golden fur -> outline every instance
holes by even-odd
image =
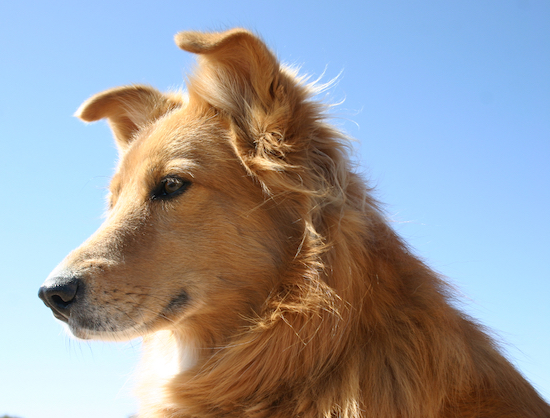
[[[414,255],[388,224],[364,181],[351,170],[345,137],[326,122],[325,106],[313,100],[316,89],[279,64],[261,40],[246,30],[236,29],[221,33],[182,32],[175,37],[180,48],[198,54],[199,64],[188,80],[188,95],[163,94],[148,86],[125,86],[101,93],[84,102],[77,115],[87,122],[107,118],[122,156],[110,187],[110,208],[104,225],[86,242],[66,258],[41,289],[41,296],[78,338],[116,339],[143,337],[144,357],[140,387],[141,417],[343,417],[409,418],[416,417],[550,417],[550,407],[499,352],[482,328],[451,305],[449,289],[433,271]]]

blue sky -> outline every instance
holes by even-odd
[[[80,342],[69,338],[36,296],[38,287],[59,261],[101,225],[105,191],[117,157],[112,138],[105,122],[86,126],[71,116],[83,100],[101,90],[123,84],[148,83],[162,90],[180,87],[195,58],[174,46],[173,34],[184,29],[208,30],[242,26],[258,31],[284,62],[302,66],[302,72],[328,80],[343,72],[338,82],[329,92],[326,100],[343,103],[334,109],[335,123],[356,139],[356,156],[360,169],[370,179],[396,228],[425,260],[458,288],[463,308],[498,334],[510,358],[548,400],[550,396],[550,214],[550,2],[543,0],[484,0],[403,2],[391,1],[332,2],[316,1],[202,1],[36,2],[24,1],[0,3],[0,180],[2,189],[0,249],[2,302],[0,306],[0,411],[25,418],[126,417],[137,409],[130,395],[132,371],[139,355],[139,341],[123,343]]]

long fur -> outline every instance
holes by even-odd
[[[141,417],[284,417],[323,418],[550,417],[550,407],[504,357],[480,326],[452,305],[453,294],[445,283],[413,253],[389,225],[364,180],[353,172],[348,156],[348,139],[327,122],[325,106],[314,99],[316,89],[281,65],[260,39],[245,30],[237,29],[221,33],[183,32],[175,38],[181,48],[199,55],[199,65],[187,81],[188,96],[164,95],[147,86],[129,86],[104,92],[85,102],[78,114],[87,122],[107,117],[121,151],[121,161],[111,187],[112,208],[104,226],[56,270],[54,277],[66,277],[69,271],[86,285],[85,302],[75,299],[68,322],[74,334],[83,338],[144,337],[144,354],[140,387]],[[159,166],[175,166],[189,160],[190,189],[159,206],[142,198],[157,180],[147,180]],[[113,299],[115,294],[127,293],[127,299]],[[176,297],[184,288],[185,304]]]

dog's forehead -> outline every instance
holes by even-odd
[[[196,116],[184,110],[175,112],[159,120],[142,130],[127,151],[123,154],[119,164],[118,172],[136,173],[136,170],[145,173],[156,171],[169,171],[178,163],[199,172],[206,172],[213,174],[237,163],[238,159],[230,142],[229,131],[226,123],[215,116],[209,115]]]

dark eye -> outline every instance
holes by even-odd
[[[171,198],[184,192],[189,186],[190,182],[182,179],[178,177],[167,177],[162,180],[152,196],[153,199],[164,198]]]

